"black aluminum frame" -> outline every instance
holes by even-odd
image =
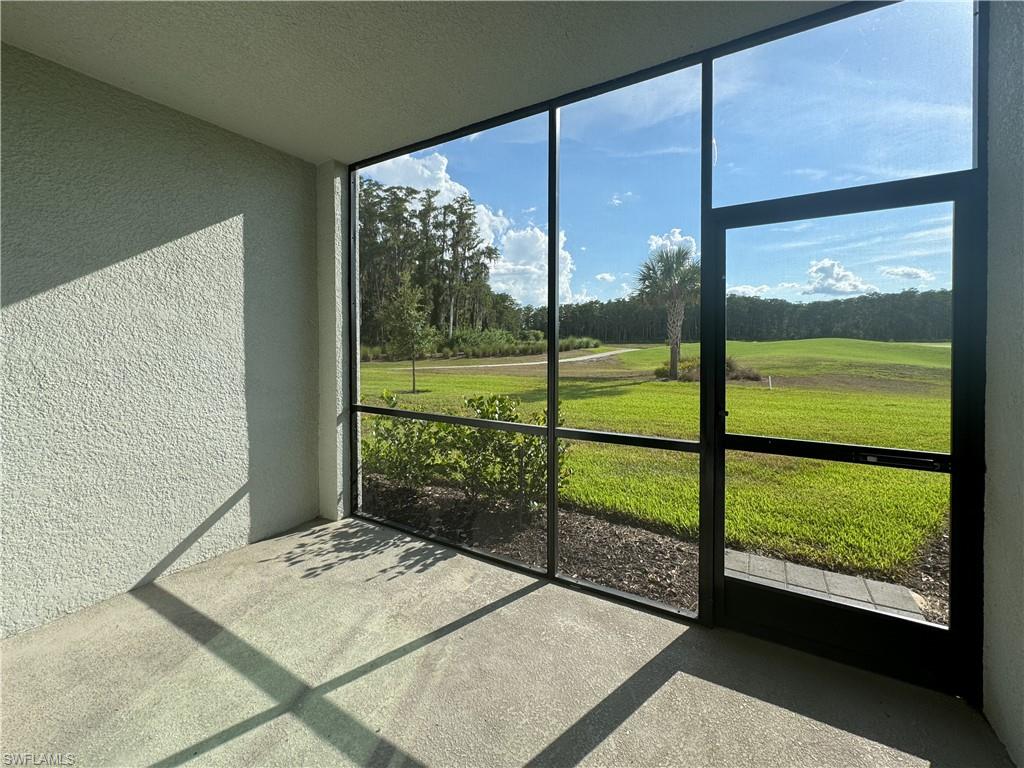
[[[947,453],[831,443],[729,433],[725,427],[726,410],[716,419],[715,468],[724,474],[726,449],[950,474],[951,559],[950,618],[948,627],[919,623],[843,605],[822,606],[820,599],[756,583],[733,579],[722,574],[722,597],[715,605],[716,623],[780,640],[846,661],[857,662],[899,677],[961,695],[980,704],[980,666],[981,572],[980,534],[982,516],[968,511],[974,499],[980,508],[983,491],[983,404],[978,399],[984,379],[984,313],[971,310],[985,304],[985,263],[983,246],[973,253],[970,246],[984,242],[984,191],[977,173],[965,171],[927,177],[928,184],[896,182],[712,210],[714,253],[703,252],[712,274],[709,285],[723,306],[725,301],[725,233],[730,229],[944,202],[953,204],[953,352],[951,404],[951,453]],[[726,336],[723,322],[717,322],[712,330],[714,351],[724,360]],[[716,522],[724,523],[724,508],[715,507]],[[717,381],[720,403],[724,404],[724,381]],[[879,647],[878,638],[884,638],[884,650]]]
[[[675,619],[732,627],[963,696],[976,707],[981,703],[984,398],[986,269],[987,109],[987,64],[988,16],[984,3],[975,3],[974,168],[963,171],[715,208],[712,201],[713,67],[716,58],[892,4],[885,2],[852,2],[612,80],[545,101],[350,164],[349,270],[352,292],[347,314],[351,427],[348,436],[354,515],[363,517],[360,500],[359,414],[418,419],[517,432],[546,438],[548,450],[547,567],[542,569],[450,541],[442,541],[476,557]],[[359,393],[358,171],[380,162],[544,112],[548,115],[548,192],[547,423],[539,426],[362,405]],[[954,264],[951,453],[943,453],[727,433],[725,404],[725,234],[727,229],[935,203],[954,203]],[[701,236],[702,244],[700,441],[558,427],[558,249],[559,215],[559,107],[695,65],[701,65]],[[724,574],[725,450],[763,453],[951,474],[951,551],[950,624],[949,629],[831,603],[796,593],[727,578]],[[558,570],[557,440],[580,440],[700,454],[699,609],[696,616],[670,606],[562,574]],[[422,537],[421,532],[370,516],[377,523]]]

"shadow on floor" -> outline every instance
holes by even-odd
[[[920,758],[939,768],[968,765],[1013,766],[977,714],[948,715],[956,704],[941,696],[725,630],[690,627],[644,664],[533,757],[527,766],[570,766],[579,764],[678,674],[694,677]],[[423,648],[499,610],[549,583],[538,579],[524,587],[314,687],[239,636],[155,583],[135,590],[131,594],[277,701],[276,705],[160,760],[156,766],[179,766],[285,715],[293,715],[341,756],[366,766],[422,766],[421,762],[329,701],[325,695]],[[302,578],[313,578],[349,561],[399,549],[398,562],[380,570],[391,578],[404,573],[418,573],[456,555],[452,550],[366,523],[355,526],[320,525],[293,533],[297,545],[276,560],[304,570]],[[936,728],[958,727],[956,738],[935,739]],[[976,728],[963,728],[971,716],[976,718]]]
[[[370,524],[342,525],[322,524],[296,534],[296,542],[288,551],[263,562],[278,562],[301,570],[303,579],[314,578],[323,575],[344,564],[393,552],[396,557],[395,562],[380,569],[377,574],[390,580],[409,573],[423,573],[457,554],[451,549]]]
[[[879,695],[883,681],[871,674],[843,668],[841,691],[834,691],[836,674],[829,669],[827,681],[814,675],[807,665],[834,666],[833,662],[815,659],[728,631],[691,626],[525,764],[533,768],[574,766],[584,759],[677,674],[692,676],[784,709],[832,727],[899,750],[927,761],[934,768],[980,765],[1013,767],[993,736],[982,740],[986,727],[977,714],[977,730],[973,734],[963,733],[955,739],[956,751],[950,750],[951,739],[936,745],[934,712],[923,712],[914,707],[923,692],[907,685],[907,696],[893,708],[885,705],[895,697]],[[777,650],[792,659],[779,661]],[[927,692],[923,696],[941,696]],[[907,717],[912,713],[921,719]],[[984,762],[978,760],[987,752]]]
[[[256,686],[276,700],[278,704],[152,764],[161,768],[181,765],[286,714],[291,714],[340,754],[361,765],[384,768],[426,768],[423,764],[325,698],[327,694],[424,647],[510,604],[543,586],[543,582],[537,581],[469,613],[462,617],[315,687],[309,686],[286,668],[219,623],[155,583],[130,593]]]

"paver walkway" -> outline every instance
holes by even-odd
[[[769,586],[780,587],[836,602],[840,602],[868,609],[919,620],[925,619],[922,609],[914,592],[903,586],[860,577],[841,574],[750,553],[727,549],[725,555],[725,574],[731,577],[765,584]]]

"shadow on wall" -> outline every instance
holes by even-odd
[[[3,280],[5,471],[2,501],[20,514],[4,516],[5,553],[31,552],[39,566],[8,568],[4,596],[16,632],[152,579],[167,570],[288,529],[316,516],[316,327],[315,168],[311,165],[5,45],[2,50]],[[60,585],[44,573],[54,561],[62,564]],[[111,564],[98,584],[96,562]]]

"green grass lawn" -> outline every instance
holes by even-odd
[[[945,451],[949,449],[949,346],[831,339],[776,342],[729,342],[727,351],[741,366],[756,369],[766,381],[728,383],[729,432]],[[949,481],[946,475],[749,454],[727,456],[726,535],[732,545],[838,568],[894,576],[911,566],[917,551],[942,530],[947,517]],[[560,365],[561,415],[565,426],[693,439],[698,437],[699,383],[655,381],[652,371],[669,357],[665,345],[627,345],[632,351],[601,359]],[[568,502],[660,523],[688,535],[697,534],[698,462],[694,455],[589,443],[574,443],[566,457],[572,473],[563,494]],[[398,393],[400,407],[421,411],[468,414],[462,398],[487,393],[509,394],[521,399],[525,414],[545,409],[545,365],[477,368],[469,366],[506,362],[495,359],[422,362],[418,367],[418,394],[411,394],[408,363],[363,363],[361,379],[362,402],[374,403],[385,388]],[[608,351],[611,347],[563,353],[562,359]],[[683,356],[697,356],[697,345],[684,345]],[[507,362],[525,362],[544,358],[510,358]],[[450,366],[450,370],[427,370],[436,366]]]

